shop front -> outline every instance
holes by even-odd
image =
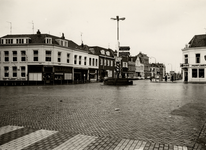
[[[84,69],[74,68],[74,83],[86,83],[88,80],[88,69]]]
[[[181,67],[183,71],[183,81],[186,82],[201,82],[199,83],[204,82],[205,84],[206,80],[206,74],[205,72],[206,64],[181,64]]]

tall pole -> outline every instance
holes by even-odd
[[[119,16],[116,16],[116,18],[110,18],[113,20],[117,20],[117,40],[118,44],[117,42],[118,46],[117,51],[117,57],[119,57],[119,49],[120,45],[119,40],[119,20],[125,20],[124,16],[123,18],[119,18]]]

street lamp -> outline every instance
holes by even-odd
[[[125,17],[121,18],[118,17],[120,16],[116,16],[116,18],[110,18],[113,20],[117,20],[117,40],[118,44],[117,57],[119,57],[119,46],[120,48],[119,39],[119,21],[121,20],[125,20],[126,18]]]
[[[150,59],[153,58],[155,59],[155,72],[154,74],[155,78],[155,82],[156,80],[156,58],[154,57],[150,57]]]

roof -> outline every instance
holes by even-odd
[[[45,44],[45,39],[46,37],[51,38],[52,38],[52,44],[57,45],[59,45],[57,41],[55,40],[59,39],[62,39],[68,41],[68,47],[73,48],[74,48],[74,49],[79,47],[76,43],[70,40],[68,40],[64,38],[64,34],[62,34],[62,37],[59,37],[48,34],[42,34],[38,31],[40,30],[38,30],[37,34],[12,34],[1,37],[2,38],[29,38],[30,40],[29,39],[29,44]]]
[[[110,57],[114,57],[114,51],[111,49],[107,49],[102,47],[96,46],[91,46],[87,47],[89,48],[89,53],[97,55],[105,55],[106,56],[107,55],[108,56],[106,53],[104,54],[101,53],[101,50],[104,50],[105,52],[109,51],[110,52],[109,55]]]
[[[201,34],[203,35],[196,35],[191,39],[189,43],[191,45],[188,47],[205,47],[206,45],[206,34]]]

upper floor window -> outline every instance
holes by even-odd
[[[6,44],[13,44],[13,39],[6,39]]]
[[[50,38],[46,37],[45,39],[45,43],[50,44],[52,44],[52,38]]]
[[[84,65],[86,65],[87,57],[84,57]]]
[[[104,59],[104,66],[107,66],[107,61],[108,60]]]
[[[100,58],[100,65],[103,65],[103,58]]]
[[[77,55],[74,55],[74,64],[77,64]]]
[[[188,64],[188,55],[186,54],[184,58],[185,60],[185,64]]]
[[[91,66],[91,58],[89,58],[89,66]]]
[[[196,54],[196,63],[200,63],[200,54]]]
[[[98,66],[98,60],[96,58],[96,66]]]
[[[58,62],[61,62],[61,52],[58,52]]]
[[[5,61],[9,61],[9,51],[4,51]]]
[[[16,43],[19,44],[23,44],[24,43],[24,39],[16,39]]]
[[[111,60],[111,66],[113,66],[113,60]]]
[[[81,56],[79,56],[79,65],[81,65]]]
[[[50,62],[51,60],[51,54],[52,52],[47,50],[45,53],[46,53],[46,55],[45,60]]]
[[[95,61],[94,57],[93,59],[92,63],[93,61],[93,67],[95,62]]]
[[[17,67],[15,66],[12,67],[13,71],[13,77],[17,77]]]
[[[17,51],[13,51],[13,61],[17,61]]]
[[[26,51],[21,51],[21,61],[26,61]]]
[[[38,50],[34,50],[33,53],[33,61],[38,61]]]
[[[70,59],[70,55],[71,54],[67,53],[67,63],[71,62],[69,61]]]
[[[25,77],[26,73],[25,75],[25,66],[21,66],[21,77]]]
[[[9,68],[10,67],[6,66],[4,68],[4,77],[9,77]]]

